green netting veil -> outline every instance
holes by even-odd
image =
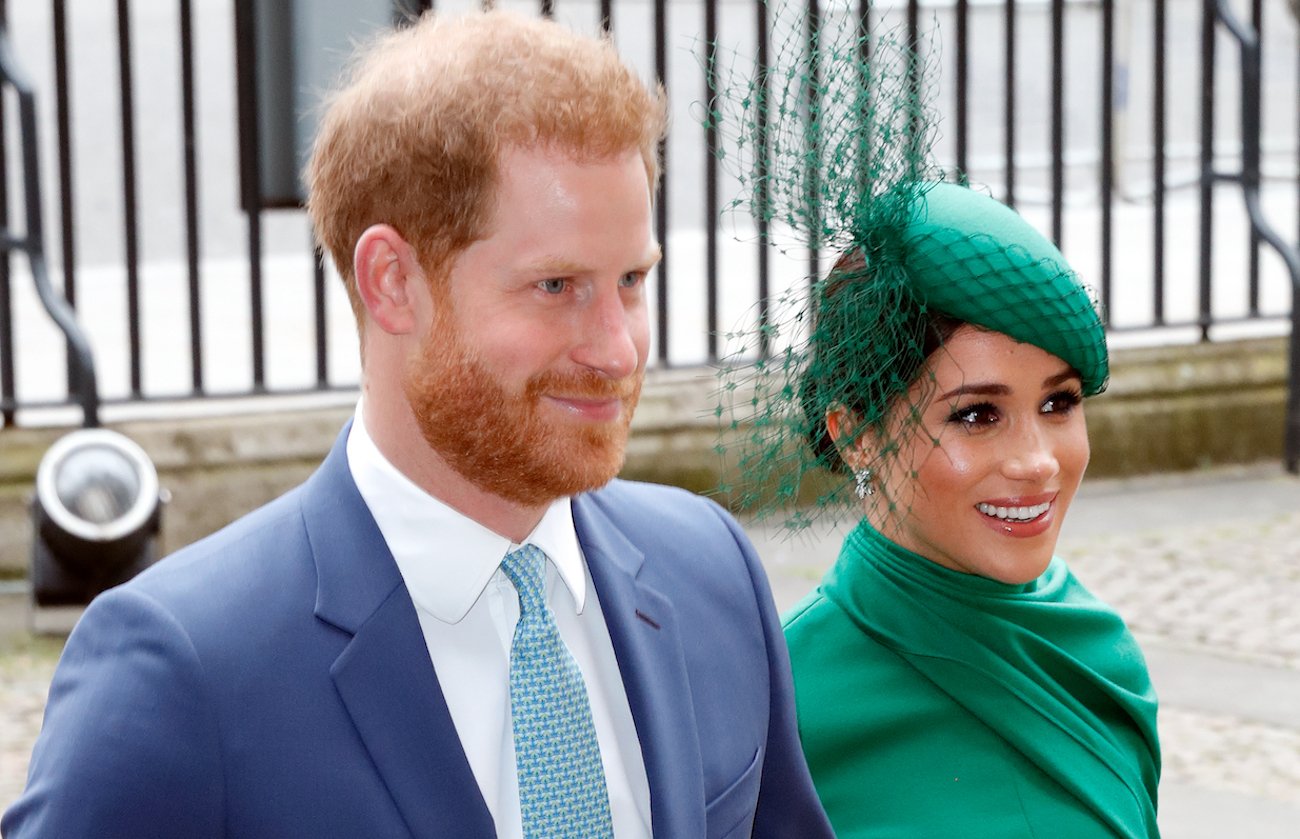
[[[902,435],[920,433],[919,408],[928,401],[926,361],[962,323],[996,331],[1054,354],[1079,372],[1085,397],[1103,391],[1109,378],[1104,328],[1095,302],[1053,244],[1013,210],[970,186],[943,182],[930,156],[935,121],[925,99],[925,67],[918,50],[886,35],[870,37],[842,20],[811,31],[801,19],[793,28],[802,36],[773,42],[791,44],[766,67],[737,85],[718,84],[709,116],[732,143],[725,157],[744,190],[736,205],[756,218],[761,239],[787,252],[806,247],[834,259],[834,267],[765,302],[754,326],[727,336],[740,353],[720,368],[723,447],[732,461],[735,479],[722,487],[730,503],[761,513],[781,512],[795,528],[828,511],[861,510],[853,476],[826,432],[828,410],[852,419],[841,445],[870,430],[875,469],[899,454]],[[894,513],[906,513],[906,499],[875,497]],[[756,346],[770,350],[751,361]]]

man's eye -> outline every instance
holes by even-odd
[[[627,288],[635,287],[642,282],[644,278],[644,274],[640,272],[630,272],[621,276],[619,283],[620,287]]]
[[[567,281],[560,278],[553,278],[544,280],[538,283],[538,287],[549,294],[558,294],[564,291],[567,286]]]

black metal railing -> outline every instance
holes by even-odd
[[[1258,271],[1260,243],[1266,243],[1282,258],[1292,285],[1293,295],[1289,360],[1289,393],[1285,425],[1284,460],[1289,472],[1300,472],[1300,247],[1285,240],[1266,218],[1260,203],[1262,107],[1262,62],[1260,34],[1262,7],[1259,0],[1252,2],[1252,22],[1244,23],[1224,0],[1204,0],[1206,7],[1205,17],[1227,30],[1239,48],[1241,89],[1240,114],[1242,141],[1241,164],[1239,170],[1231,173],[1207,166],[1202,179],[1207,182],[1225,180],[1240,183],[1250,225],[1250,309],[1258,313],[1259,301]]]
[[[1254,66],[1264,75],[1244,95],[1219,79],[1233,68],[1217,55],[1222,45],[1215,0],[1157,0],[1120,7],[1111,0],[912,0],[808,3],[803,8],[810,24],[841,25],[855,15],[872,29],[899,20],[919,43],[940,42],[948,61],[937,106],[945,123],[940,162],[955,176],[978,182],[1043,225],[1097,286],[1114,336],[1155,331],[1210,341],[1221,326],[1264,323],[1280,334],[1297,317],[1291,299],[1279,302],[1276,263],[1259,257],[1261,241],[1280,254],[1295,243],[1244,222],[1226,239],[1244,238],[1244,282],[1215,266],[1224,246],[1224,166],[1242,162],[1240,182],[1258,197],[1263,184],[1294,183],[1292,212],[1300,219],[1300,31],[1279,0],[1251,0]],[[54,184],[46,209],[59,219],[51,273],[87,327],[101,365],[104,405],[201,398],[352,390],[356,369],[340,362],[352,337],[339,329],[337,278],[325,267],[298,211],[265,204],[259,192],[254,0],[236,0],[232,20],[213,3],[114,0],[109,28],[70,15],[67,0],[10,4],[0,1],[0,23],[23,29],[16,43],[46,114],[40,126]],[[713,65],[696,57],[716,42],[752,55],[760,67],[770,61],[770,11],[762,1],[538,2],[538,12],[609,33],[646,75],[662,80],[674,105],[673,133],[662,149],[664,174],[654,222],[665,253],[654,283],[655,359],[661,367],[711,363],[727,352],[721,339],[739,316],[764,318],[766,298],[781,284],[782,257],[755,244],[742,269],[718,216],[732,185],[714,153],[723,139],[694,117]],[[76,404],[75,388],[49,389],[49,365],[15,337],[23,277],[0,259],[0,414],[9,426],[25,411]],[[302,310],[313,347],[288,374],[275,328]],[[1270,103],[1253,125],[1216,113],[1223,96]],[[284,308],[283,289],[299,281],[267,260],[299,257],[304,291]],[[216,285],[248,301],[235,316],[217,318],[211,305]],[[393,17],[470,4],[398,0]],[[161,354],[183,356],[184,375],[161,377],[148,364]],[[160,130],[178,136],[172,158],[141,149]],[[1227,283],[1242,283],[1245,301],[1235,308],[1218,305]],[[95,41],[108,41],[103,72],[85,73]],[[103,283],[115,284],[122,306],[94,303]],[[220,371],[247,360],[235,383],[214,384]],[[176,304],[162,315],[150,306],[160,287]],[[797,273],[816,272],[823,260],[816,247]],[[160,351],[160,323],[182,334]],[[155,93],[159,77],[174,81],[174,99]],[[58,360],[69,386],[76,383],[75,362]],[[148,280],[156,265],[171,260],[164,282]],[[0,213],[8,213],[7,178],[0,178]],[[1141,33],[1135,41],[1120,39],[1125,26]],[[1146,137],[1125,143],[1122,128]],[[1142,210],[1141,224],[1119,219]],[[938,25],[939,38],[918,37]],[[1174,259],[1196,256],[1190,268]]]
[[[0,251],[3,255],[6,269],[2,280],[4,309],[0,313],[0,340],[12,348],[13,320],[8,310],[11,303],[9,283],[9,256],[15,252],[24,253],[40,301],[46,312],[65,336],[69,369],[69,393],[81,407],[83,427],[98,427],[98,396],[92,350],[64,297],[53,288],[48,277],[44,252],[35,97],[32,88],[15,59],[7,33],[0,26],[0,91],[11,90],[17,100],[19,125],[17,133],[23,191],[23,231],[17,232],[10,227],[7,211],[0,232]],[[5,385],[12,388],[14,371],[11,357],[5,364],[2,378]],[[11,421],[12,407],[5,404],[4,411],[7,425]]]

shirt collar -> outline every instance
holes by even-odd
[[[585,605],[586,577],[584,561],[578,541],[572,515],[571,498],[565,497],[552,502],[538,524],[525,541],[536,546],[545,552],[557,570],[560,578],[572,596],[576,612],[581,613]],[[512,550],[520,546],[511,544]]]
[[[346,446],[349,467],[356,484],[386,542],[416,606],[448,624],[460,622],[476,602],[508,552],[520,547],[419,488],[386,459],[365,428],[363,404],[359,402]],[[554,500],[524,544],[532,543],[546,553],[572,597],[575,610],[581,614],[585,604],[586,584],[585,568],[573,522],[570,498]]]

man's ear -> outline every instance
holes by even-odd
[[[842,405],[837,404],[828,408],[825,417],[826,430],[831,441],[839,452],[842,459],[854,470],[866,467],[871,458],[870,453],[873,449],[873,434],[870,428],[862,427],[862,422],[857,413]]]
[[[366,229],[358,239],[354,251],[354,270],[359,296],[372,321],[385,332],[396,335],[412,332],[417,326],[417,312],[415,305],[427,286],[426,278],[412,246],[393,228],[386,224],[376,224]]]

